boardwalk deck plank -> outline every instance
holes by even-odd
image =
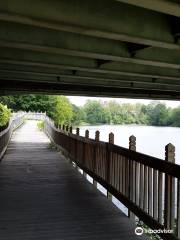
[[[103,195],[96,190],[94,186],[84,179],[82,175],[59,153],[54,149],[49,147],[49,142],[46,136],[41,132],[36,129],[35,122],[29,121],[25,125],[15,132],[10,143],[5,156],[0,165],[0,240],[82,240],[90,240],[108,239],[112,240],[127,239],[146,239],[143,237],[139,237],[134,234],[134,224]]]

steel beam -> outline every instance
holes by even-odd
[[[169,52],[163,52],[163,56],[159,55],[159,61],[156,60],[156,56],[157,55],[153,56],[153,51],[151,48],[151,53],[149,57],[146,50],[142,57],[142,52],[137,54],[133,57],[134,58],[130,57],[119,56],[115,55],[98,53],[89,51],[90,52],[69,49],[65,49],[48,46],[34,45],[25,43],[9,42],[0,40],[0,47],[4,47],[17,49],[24,50],[28,50],[36,52],[48,53],[58,55],[56,54],[62,55],[66,55],[70,56],[87,58],[91,59],[96,60],[96,59],[105,60],[105,64],[110,62],[111,61],[115,61],[120,62],[137,64],[157,67],[166,68],[180,69],[180,65],[174,61],[176,55],[177,61],[179,58],[178,54],[175,50],[174,54]],[[155,49],[154,53],[161,52],[163,51],[160,49]],[[164,55],[165,56],[166,56],[168,62],[162,61]],[[172,56],[168,58],[169,54],[170,55]],[[147,59],[149,58],[153,59],[151,60]],[[140,59],[143,58],[145,59]]]
[[[104,0],[97,0],[96,2],[89,0],[83,0],[85,1],[77,0],[78,1],[71,0],[53,1],[47,0],[46,3],[40,1],[38,2],[34,0],[24,2],[21,0],[6,0],[6,2],[0,2],[0,20],[10,22],[17,23],[59,31],[64,31],[101,38],[111,39],[148,45],[162,48],[179,49],[179,45],[174,43],[174,38],[172,34],[168,16],[160,13],[148,10],[127,4],[114,1]]]
[[[8,70],[4,69],[0,69],[0,78],[9,79],[21,79],[19,78],[25,79],[28,81],[33,79],[33,81],[37,81],[45,82],[53,83],[53,82],[57,83],[58,82],[73,82],[79,84],[88,83],[96,85],[100,84],[103,85],[108,85],[106,84],[121,86],[121,84],[128,84],[132,86],[134,86],[137,84],[141,84],[142,88],[144,86],[143,84],[149,85],[149,87],[162,86],[167,86],[172,89],[174,88],[175,89],[180,86],[180,78],[174,79],[152,78],[154,79],[146,78],[140,78],[134,77],[128,78],[124,76],[115,77],[111,78],[107,76],[103,77],[97,76],[90,76],[89,74],[83,75],[78,72],[74,75],[73,73],[71,74],[67,74],[61,73],[57,74],[51,73],[38,72],[26,71]]]
[[[171,15],[178,17],[180,17],[180,4],[179,4],[176,2],[169,0],[150,0],[152,1],[144,0],[115,0],[117,1],[130,4],[133,5],[144,8],[159,12]]]
[[[0,64],[3,64],[3,66],[7,65],[12,66],[14,65],[16,70],[17,65],[18,66],[25,67],[31,67],[32,70],[32,67],[35,72],[37,68],[45,69],[47,72],[49,68],[50,69],[53,71],[57,70],[64,71],[68,70],[73,71],[80,71],[85,73],[86,74],[92,73],[97,74],[104,74],[120,76],[120,75],[130,77],[134,77],[149,78],[153,79],[153,80],[158,78],[162,79],[177,80],[179,81],[179,75],[177,72],[177,76],[173,76],[164,74],[164,75],[153,74],[149,73],[150,74],[144,74],[133,72],[124,72],[120,70],[116,70],[105,68],[100,68],[81,66],[76,66],[65,64],[54,64],[50,63],[40,62],[17,60],[1,59],[0,57]]]

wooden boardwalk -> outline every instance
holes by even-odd
[[[135,227],[133,223],[110,202],[106,197],[96,190],[94,186],[84,179],[84,177],[58,152],[50,147],[48,138],[43,133],[38,131],[34,121],[28,121],[26,124],[15,132],[9,145],[7,152],[0,165],[0,240],[7,240],[79,240],[83,239],[90,240],[99,240],[140,239],[146,239],[143,237],[136,236],[134,232]]]

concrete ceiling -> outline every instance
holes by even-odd
[[[10,92],[42,92],[75,95],[100,96],[112,96],[119,97],[165,99],[180,100],[180,4],[178,0],[81,0],[12,0],[0,1],[0,94],[6,94]]]

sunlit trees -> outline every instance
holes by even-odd
[[[27,111],[43,112],[47,112],[47,113],[51,118],[53,114],[55,109],[56,101],[56,96],[43,95],[35,94],[29,94],[27,95],[20,95],[8,96],[4,96],[0,97],[0,102],[8,106],[8,108],[9,108],[16,112],[19,111],[24,111],[29,112]]]
[[[73,117],[73,111],[72,106],[69,100],[64,96],[57,96],[56,99],[55,112],[54,110],[53,117],[54,119],[56,124],[60,125],[65,124],[70,124]]]
[[[98,101],[90,101],[89,99],[85,105],[83,109],[84,109],[86,117],[86,122],[91,123],[89,124],[109,123],[110,121],[110,114],[109,110],[102,105],[103,104]]]
[[[81,107],[76,106],[69,102],[68,98],[61,96],[38,95],[32,94],[27,95],[23,95],[9,96],[0,97],[0,102],[5,105],[6,105],[15,112],[20,110],[25,111],[29,111],[46,112],[48,116],[54,119],[57,124],[67,124],[78,125],[86,123],[91,124],[140,124],[158,126],[180,126],[180,107],[175,109],[169,108],[164,104],[160,102],[156,101],[152,101],[150,104],[146,105],[139,103],[135,104],[125,103],[121,104],[116,101],[111,101],[107,102],[91,100],[87,101],[85,105]]]
[[[172,110],[169,108],[167,108],[165,104],[152,102],[153,103],[151,103],[143,108],[148,117],[148,121],[149,125],[160,126],[165,126],[170,125],[171,121],[170,119],[171,119]]]
[[[79,125],[85,122],[86,120],[86,115],[84,109],[81,107],[75,106],[77,105],[72,104],[73,114],[72,120],[71,120],[74,126],[75,125]]]
[[[172,110],[171,120],[171,123],[173,126],[180,127],[180,107],[178,107]]]

